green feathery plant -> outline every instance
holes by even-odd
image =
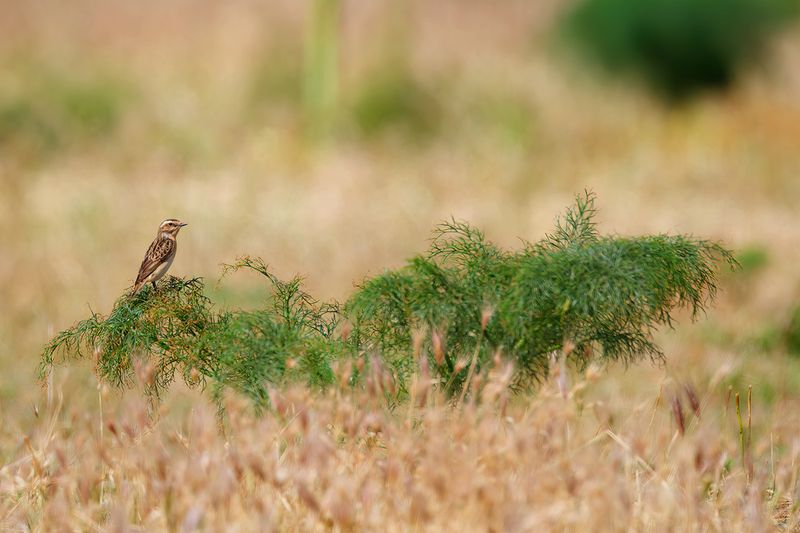
[[[427,254],[412,258],[407,266],[366,281],[345,306],[366,344],[381,353],[404,377],[413,367],[407,356],[414,331],[427,332],[425,339],[432,366],[438,370],[443,381],[459,390],[468,372],[463,358],[476,353],[478,369],[491,360],[491,355],[499,349],[517,364],[517,386],[525,387],[547,375],[551,354],[570,343],[570,357],[579,365],[586,364],[596,350],[602,358],[632,362],[641,357],[662,358],[663,354],[651,337],[656,327],[672,324],[674,310],[688,307],[694,319],[716,295],[717,260],[735,265],[732,255],[718,244],[683,236],[655,236],[636,238],[601,237],[596,229],[594,195],[585,193],[557,224],[555,231],[536,244],[528,244],[518,252],[504,251],[487,241],[481,232],[467,224],[451,221],[438,226]]]
[[[406,266],[364,281],[341,309],[336,303],[320,303],[303,291],[299,277],[287,282],[277,279],[259,259],[245,258],[226,266],[223,274],[242,269],[254,270],[266,280],[271,291],[264,307],[253,311],[217,311],[203,293],[202,281],[170,278],[155,290],[146,289],[135,295],[120,297],[108,318],[96,314],[54,337],[44,350],[41,367],[42,374],[64,359],[94,356],[99,378],[118,386],[130,385],[137,368],[147,368],[146,391],[156,397],[180,374],[189,386],[212,384],[212,394],[218,400],[226,387],[245,394],[259,406],[268,404],[267,386],[296,380],[319,387],[334,382],[334,361],[378,355],[393,371],[401,395],[416,366],[415,353],[425,354],[447,392],[462,391],[467,377],[490,363],[497,351],[514,360],[517,370],[516,387],[526,390],[547,375],[553,352],[563,351],[575,365],[585,365],[593,356],[630,363],[644,357],[660,360],[664,355],[652,338],[657,327],[672,325],[674,311],[687,307],[694,319],[715,297],[719,262],[736,265],[731,253],[715,243],[684,236],[602,237],[596,229],[594,196],[586,192],[557,222],[555,231],[536,244],[527,244],[519,251],[505,251],[487,241],[481,231],[454,219],[437,227],[427,253],[411,259]]]
[[[319,303],[301,288],[301,278],[296,277],[286,283],[277,278],[260,259],[244,257],[232,265],[225,265],[223,274],[244,269],[255,271],[266,279],[272,289],[266,307],[253,311],[222,312],[210,333],[199,338],[195,346],[198,353],[206,353],[215,358],[216,368],[213,376],[216,394],[226,386],[243,393],[261,404],[267,401],[265,384],[280,383],[288,379],[304,381],[311,385],[326,385],[333,382],[332,361],[345,353],[344,343],[334,335],[340,319],[339,307],[334,303]]]
[[[214,399],[218,401],[224,388],[230,388],[251,398],[258,407],[267,402],[266,384],[299,378],[311,385],[321,386],[333,382],[330,357],[343,353],[343,343],[332,336],[340,315],[334,305],[318,303],[302,290],[299,277],[285,283],[272,275],[261,260],[245,258],[232,265],[225,265],[224,274],[244,268],[256,271],[266,278],[272,289],[267,307],[253,311],[215,311],[211,302],[203,293],[203,282],[199,279],[183,280],[170,276],[154,290],[146,287],[134,296],[125,295],[119,298],[108,318],[96,314],[55,336],[44,349],[39,373],[44,376],[55,364],[69,359],[94,357],[96,371],[102,380],[119,387],[131,386],[137,370],[143,370],[145,393],[157,400],[179,371],[188,387],[206,386],[210,380]]]
[[[98,376],[104,381],[119,387],[131,385],[138,366],[144,362],[152,363],[152,379],[148,381],[148,392],[157,395],[173,381],[177,370],[181,370],[188,376],[192,368],[205,369],[206,363],[186,360],[188,349],[215,321],[210,302],[203,294],[203,282],[198,278],[183,280],[168,276],[155,292],[148,286],[133,296],[123,295],[115,304],[111,313],[106,318],[94,312],[91,317],[58,334],[45,346],[40,367],[42,377],[54,364],[70,359],[93,358]]]

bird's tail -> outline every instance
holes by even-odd
[[[132,290],[130,294],[130,296],[132,296],[136,295],[141,288],[145,283],[145,281],[142,281],[135,283]]]

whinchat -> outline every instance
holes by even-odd
[[[149,247],[141,264],[134,286],[132,294],[136,294],[144,284],[151,282],[155,288],[156,282],[164,276],[170,267],[175,257],[177,249],[176,237],[181,228],[188,225],[176,219],[166,219],[160,224],[157,235]]]

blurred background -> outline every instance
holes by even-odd
[[[744,269],[724,278],[721,302],[697,325],[662,334],[669,364],[620,373],[619,389],[632,388],[645,376],[654,383],[676,372],[690,377],[728,365],[732,382],[754,385],[754,395],[766,402],[800,392],[800,369],[793,354],[800,351],[800,206],[800,38],[792,4],[765,0],[581,0],[437,0],[318,0],[125,2],[121,0],[0,0],[0,413],[7,433],[26,425],[42,392],[35,375],[40,349],[51,335],[93,312],[105,313],[130,284],[161,219],[176,217],[188,221],[171,274],[207,278],[211,296],[223,306],[255,305],[264,289],[244,274],[214,288],[221,264],[245,253],[263,257],[280,276],[303,275],[317,297],[344,299],[357,281],[425,250],[431,226],[452,215],[484,228],[490,239],[509,247],[540,238],[575,194],[588,187],[598,194],[600,230],[610,234],[687,233],[720,240],[738,251]]]

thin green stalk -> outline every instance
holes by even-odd
[[[305,58],[303,88],[306,119],[309,132],[316,137],[323,137],[329,133],[335,119],[335,111],[337,106],[339,55],[340,0],[312,0],[311,11],[305,46]]]
[[[749,475],[746,460],[746,442],[743,422],[740,403],[740,397],[739,393],[736,393],[735,398],[736,410],[739,434],[740,454],[743,468],[747,477],[748,485],[749,483]]]
[[[748,422],[747,445],[749,450],[752,440],[752,385],[749,385],[748,390],[747,406],[748,410]]]

